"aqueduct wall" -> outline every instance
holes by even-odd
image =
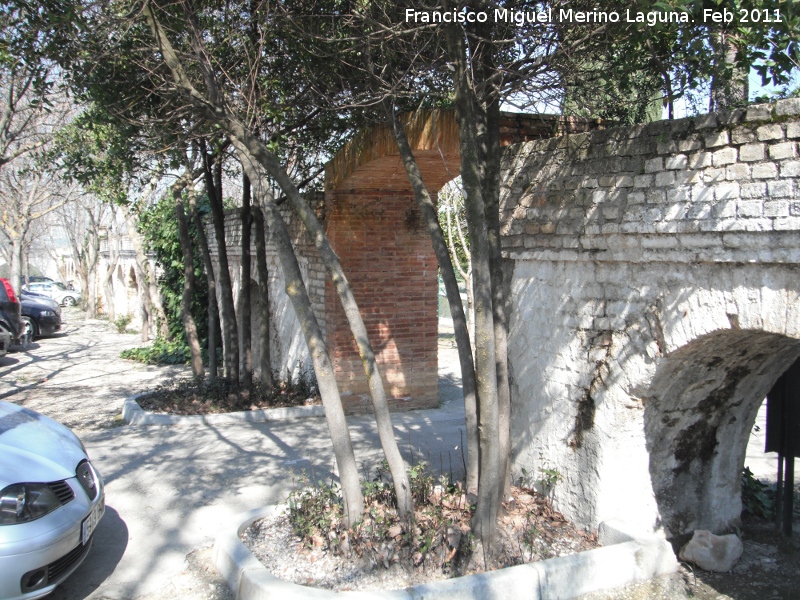
[[[566,478],[555,488],[555,504],[573,520],[593,528],[604,519],[621,518],[646,530],[663,527],[676,541],[697,528],[726,531],[738,523],[740,478],[747,441],[757,410],[774,381],[800,354],[800,158],[800,99],[729,112],[561,137],[513,146],[505,155],[502,204],[503,243],[511,274],[510,358],[513,381],[513,464],[516,473],[554,467]]]

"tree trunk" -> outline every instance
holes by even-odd
[[[274,156],[254,137],[248,134],[247,141],[237,140],[266,170],[279,185],[300,218],[314,243],[327,270],[341,303],[357,346],[368,383],[380,440],[392,477],[398,501],[398,511],[401,516],[413,512],[413,502],[405,463],[397,447],[384,387],[367,331],[348,281],[337,256],[332,248],[318,219]],[[249,145],[256,145],[251,151]]]
[[[242,369],[241,380],[245,389],[251,389],[253,378],[253,363],[251,337],[251,253],[251,229],[252,225],[251,212],[251,196],[250,181],[244,173],[242,179],[243,188],[241,218],[241,272],[239,329],[240,333],[240,346],[242,357]]]
[[[485,134],[482,146],[485,150],[482,159],[484,176],[482,189],[485,206],[485,214],[489,243],[496,366],[497,379],[500,470],[506,475],[502,494],[509,495],[511,486],[510,465],[511,441],[510,437],[511,411],[507,341],[508,335],[505,285],[501,251],[500,218],[499,212],[500,160],[502,153],[499,134],[499,125],[500,111],[499,100],[495,94],[487,103],[485,115]],[[488,82],[488,76],[484,76],[483,81]],[[495,69],[486,69],[491,73]]]
[[[267,225],[273,235],[283,270],[286,292],[292,303],[309,348],[323,403],[338,468],[345,506],[346,522],[349,527],[361,518],[364,510],[363,497],[361,492],[357,466],[337,384],[325,341],[310,302],[288,231],[277,207],[270,197],[265,179],[262,175],[260,165],[252,158],[245,145],[232,136],[232,140],[244,170],[250,179],[257,197],[263,206]]]
[[[156,299],[153,295],[153,286],[148,282],[149,278],[155,276],[150,274],[150,263],[144,251],[141,237],[138,231],[138,221],[134,214],[127,210],[124,212],[128,235],[135,252],[135,262],[142,298],[143,317],[142,332],[142,340],[146,342],[149,338],[149,329],[152,318],[156,313],[162,321],[166,324],[166,316],[163,311],[163,306],[160,306],[160,299],[156,290]]]
[[[198,241],[203,258],[206,273],[208,289],[208,346],[209,368],[209,382],[215,382],[218,373],[217,358],[217,332],[219,315],[217,301],[215,275],[203,222],[197,209],[196,196],[192,195],[189,198],[192,217],[197,231]]]
[[[271,359],[270,332],[269,275],[266,252],[266,236],[263,213],[260,207],[255,207],[254,218],[256,234],[256,258],[259,287],[259,336],[260,380],[264,389],[272,390],[272,372]]]
[[[711,83],[710,106],[711,112],[740,107],[747,105],[749,95],[749,88],[748,71],[735,66],[737,49],[726,32],[720,32],[711,36],[712,43],[715,55],[715,68]]]
[[[116,315],[114,299],[113,276],[118,263],[119,258],[117,249],[112,247],[112,241],[109,236],[108,240],[109,250],[109,261],[102,279],[102,283],[105,299],[105,310],[106,316],[112,324],[116,319]]]
[[[191,312],[191,308],[194,285],[194,258],[188,223],[182,198],[183,190],[188,188],[188,193],[193,194],[191,176],[188,172],[183,178],[173,185],[172,190],[178,226],[179,238],[183,256],[184,268],[184,282],[181,303],[181,316],[191,356],[191,365],[193,376],[197,379],[202,379],[204,375],[202,356],[196,324]]]
[[[87,300],[86,317],[90,319],[97,319],[97,266],[99,258],[99,246],[100,244],[96,226],[93,224],[92,230],[86,234],[89,236],[89,242],[87,246],[86,259],[86,275],[88,288],[86,294]]]
[[[231,381],[239,382],[239,349],[238,334],[232,287],[228,263],[224,226],[224,214],[221,193],[212,171],[211,157],[203,150],[207,190],[211,209],[211,217],[218,249],[219,268],[217,282],[219,287],[220,319],[222,327],[224,360],[226,368],[226,375]],[[219,155],[215,163],[219,163],[223,159]]]
[[[399,122],[392,107],[385,105],[385,110],[402,160],[432,241],[433,247],[442,276],[454,326],[454,330],[462,376],[462,388],[465,406],[467,449],[466,489],[469,494],[477,495],[479,480],[479,448],[477,402],[475,379],[475,368],[467,323],[451,257],[437,217],[436,207],[425,185],[402,126]]]
[[[15,293],[19,296],[21,291],[22,255],[22,240],[21,236],[15,236],[11,238],[11,275],[10,280]]]
[[[470,251],[473,273],[475,305],[476,371],[476,384],[479,408],[480,465],[478,501],[472,527],[487,548],[495,534],[500,495],[505,477],[501,470],[499,439],[499,420],[497,380],[489,241],[475,128],[474,95],[471,86],[466,49],[461,27],[449,26],[447,30],[448,55],[454,68],[455,107],[459,128],[459,140],[461,156],[461,175],[466,195],[465,204],[470,240]]]

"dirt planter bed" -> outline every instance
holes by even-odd
[[[284,407],[228,413],[220,413],[197,415],[181,415],[159,414],[146,411],[138,404],[138,399],[148,394],[148,391],[128,398],[124,402],[122,413],[122,418],[130,425],[209,425],[228,424],[248,422],[259,422],[280,421],[310,417],[317,417],[324,416],[324,408],[320,405],[288,407]]]
[[[331,600],[335,598],[413,600],[428,598],[440,600],[454,600],[488,598],[514,598],[518,600],[544,600],[567,599],[591,592],[615,588],[675,572],[678,565],[671,547],[665,539],[655,536],[632,537],[616,524],[600,524],[600,535],[606,546],[580,553],[474,575],[450,579],[400,590],[367,592],[361,591],[337,592],[301,586],[278,579],[267,570],[238,537],[257,520],[272,516],[285,508],[284,504],[250,511],[236,516],[220,530],[214,545],[213,560],[217,569],[227,581],[237,600],[265,600],[269,598]]]

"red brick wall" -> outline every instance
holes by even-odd
[[[326,226],[331,243],[339,256],[358,303],[380,366],[392,410],[403,410],[438,406],[437,376],[438,370],[437,266],[430,239],[412,194],[408,191],[374,190],[345,191],[329,191],[326,195]],[[362,412],[371,408],[364,371],[344,314],[332,284],[328,280],[326,288],[327,341],[347,412]]]

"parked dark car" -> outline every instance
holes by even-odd
[[[31,340],[46,335],[51,335],[59,331],[62,325],[60,311],[57,306],[53,306],[54,302],[48,298],[44,298],[40,301],[29,295],[23,293],[21,301],[21,311],[23,326],[25,329],[25,333],[29,335]]]
[[[20,336],[24,333],[21,317],[21,307],[11,284],[9,280],[5,278],[0,278],[0,325],[12,335],[12,343],[18,341]]]
[[[11,333],[7,331],[4,327],[0,326],[0,358],[6,355],[12,342],[12,338]]]

